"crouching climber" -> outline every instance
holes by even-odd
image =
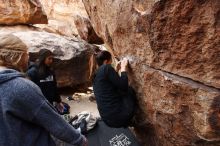
[[[95,74],[93,82],[93,86],[94,92],[96,99],[99,112],[102,119],[108,126],[113,127],[125,127],[129,126],[134,115],[134,113],[136,106],[136,98],[135,93],[132,88],[128,85],[128,80],[127,71],[128,61],[127,59],[123,59],[120,64],[120,68],[116,67],[121,70],[121,75],[120,77],[118,73],[111,65],[112,61],[112,57],[110,53],[107,51],[101,51],[96,54],[96,61],[99,67],[96,73]]]
[[[9,34],[9,35],[0,36],[0,124],[0,146],[55,146],[54,138],[51,137],[51,135],[63,141],[72,145],[87,146],[87,142],[86,138],[82,135],[63,119],[56,111],[46,99],[43,95],[39,87],[29,80],[24,77],[24,74],[19,72],[20,71],[24,72],[27,68],[28,60],[28,54],[26,45],[17,37],[13,35]]]

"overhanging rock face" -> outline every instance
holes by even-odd
[[[170,1],[166,0],[162,0],[136,1],[137,0],[125,1],[103,0],[102,1],[94,0],[83,0],[93,26],[98,35],[102,37],[104,41],[109,47],[115,56],[120,58],[127,57],[131,63],[132,72],[130,72],[130,77],[132,85],[137,91],[139,103],[144,113],[144,118],[148,120],[153,125],[159,145],[171,146],[172,145],[190,145],[209,144],[218,145],[220,143],[215,142],[220,140],[218,133],[219,128],[213,128],[211,117],[216,117],[216,109],[213,109],[213,103],[219,98],[220,80],[220,14],[220,1],[216,0],[196,1],[198,0],[174,0]],[[220,118],[214,118],[219,125]],[[148,132],[142,131],[141,136]],[[149,142],[145,141],[146,146]]]
[[[219,28],[220,22],[220,17],[219,13],[220,5],[220,1],[216,0],[209,0],[201,2],[193,0],[186,1],[184,0],[175,0],[171,1],[163,0],[158,1],[154,0],[146,1],[142,2],[138,1],[131,1],[121,2],[103,0],[102,2],[88,0],[84,0],[87,10],[90,15],[91,21],[96,31],[114,51],[115,55],[126,55],[138,57],[139,60],[148,65],[157,68],[196,80],[205,84],[218,88],[220,88],[220,63],[219,59],[220,53],[219,43],[220,39],[220,32]]]
[[[103,40],[99,38],[92,27],[87,13],[86,12],[84,5],[82,1],[83,0],[39,0],[41,3],[44,9],[45,10],[49,20],[48,25],[37,25],[35,26],[40,27],[49,32],[60,34],[65,36],[74,37],[79,37],[84,40],[90,43],[95,44],[103,44]]]
[[[8,25],[25,24],[47,24],[47,17],[40,4],[39,0],[9,0],[11,1],[0,0],[0,24]]]

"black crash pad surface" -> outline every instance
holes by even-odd
[[[91,146],[140,146],[137,141],[135,137],[129,128],[111,128],[106,125],[103,121],[98,121],[98,122],[95,128],[90,131],[89,132],[86,136],[88,140],[88,145]]]

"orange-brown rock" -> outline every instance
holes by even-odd
[[[42,31],[40,28],[32,26],[33,25],[17,25],[13,26],[0,26],[0,33],[8,33],[19,32],[34,31]]]
[[[89,19],[84,17],[79,16],[75,16],[75,25],[79,34],[80,38],[81,38],[89,43],[94,44],[102,44],[104,43],[102,39],[98,36],[97,35],[92,26]]]
[[[127,55],[137,57],[138,60],[150,66],[180,75],[214,87],[220,88],[220,42],[220,13],[220,0],[174,0],[170,1],[164,0],[156,1],[158,0],[140,1],[133,0],[129,1],[122,1],[104,0],[100,1],[94,0],[83,0],[88,13],[91,19],[91,22],[96,32],[112,49],[115,55],[120,56]]]
[[[0,0],[0,24],[8,25],[23,24],[47,24],[47,17],[43,10],[39,1],[40,0],[12,0],[8,1],[4,0]]]
[[[101,37],[111,50],[116,57],[121,58],[126,57],[130,60],[132,72],[130,73],[131,85],[136,89],[140,106],[144,114],[143,118],[150,122],[151,128],[155,131],[152,139],[155,140],[154,145],[174,146],[191,145],[214,145],[216,146],[220,144],[220,118],[219,114],[220,106],[216,109],[211,108],[214,102],[219,99],[220,79],[220,19],[220,0],[156,0],[142,1],[136,0],[126,1],[104,0],[100,1],[96,0],[83,0],[87,11],[91,20],[93,27],[97,33]],[[144,135],[149,133],[147,128],[140,128],[136,130],[143,136],[144,145],[151,145],[149,141],[145,141]]]
[[[59,20],[48,20],[48,24],[38,24],[34,26],[38,27],[41,28],[41,29],[51,33],[55,33],[60,35],[72,37],[76,37],[78,36],[78,32],[75,26],[68,22]],[[74,23],[73,21],[72,23]]]
[[[95,65],[93,61],[93,57],[94,51],[97,47],[79,39],[75,38],[66,37],[58,35],[51,33],[44,32],[40,32],[32,28],[28,31],[26,27],[23,31],[20,27],[16,32],[16,28],[12,27],[10,30],[6,31],[1,27],[0,30],[0,34],[11,33],[19,38],[27,45],[29,50],[30,60],[33,61],[37,58],[38,53],[40,49],[48,49],[52,51],[55,55],[55,60],[54,67],[57,78],[58,87],[71,87],[75,88],[88,86],[91,82],[91,77],[93,73]]]
[[[220,135],[218,135],[220,126],[216,126],[218,129],[212,127],[210,119],[212,119],[214,115],[213,114],[213,109],[212,105],[216,100],[220,101],[220,90],[214,88],[208,87],[203,84],[193,81],[189,79],[178,76],[165,72],[158,70],[153,69],[144,65],[140,68],[136,68],[142,73],[132,77],[134,80],[132,84],[139,85],[136,88],[138,92],[138,96],[140,105],[145,114],[141,116],[144,116],[154,126],[156,141],[147,141],[143,140],[147,136],[153,136],[151,135],[146,135],[147,131],[142,130],[145,126],[140,127],[138,135],[142,137],[142,141],[143,141],[144,145],[150,145],[149,143],[161,146],[188,145],[192,145],[207,144],[207,146],[212,144],[216,146],[220,144]],[[213,119],[218,120],[220,125],[220,119]],[[134,82],[141,82],[138,84]],[[145,130],[150,130],[149,128]]]
[[[82,0],[40,0],[47,14],[49,20],[49,24],[47,25],[36,25],[50,32],[56,33],[67,36],[77,36],[85,40],[90,43],[94,43],[99,44],[104,42],[96,35],[96,34],[92,27],[89,19],[84,6],[82,2]]]

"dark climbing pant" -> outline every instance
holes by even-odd
[[[137,105],[137,101],[135,92],[133,88],[131,87],[130,86],[127,93],[121,93],[123,98],[122,97],[122,102],[121,107],[119,112],[115,114],[114,119],[103,119],[103,120],[108,126],[116,128],[124,127],[128,127],[130,123],[132,118],[133,118]]]

